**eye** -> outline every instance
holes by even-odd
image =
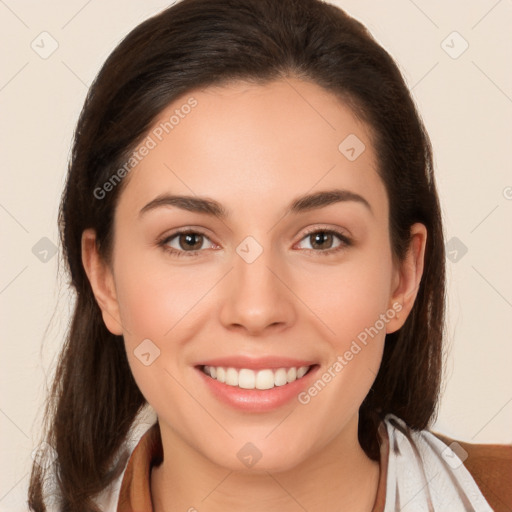
[[[321,253],[326,254],[330,254],[351,245],[351,240],[341,233],[335,230],[327,229],[317,229],[306,234],[298,244],[299,248]]]
[[[218,247],[204,234],[200,232],[188,229],[176,232],[162,239],[158,244],[166,251],[177,257],[186,256],[195,256],[204,249],[214,249]],[[299,249],[303,249],[313,252],[317,254],[328,255],[343,249],[351,245],[351,240],[342,233],[331,229],[318,229],[318,228],[307,233],[297,245]]]
[[[166,237],[159,243],[164,249],[178,256],[191,256],[204,249],[216,247],[215,245],[205,234],[190,230],[177,232]]]

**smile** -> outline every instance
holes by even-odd
[[[272,369],[265,369],[255,370],[244,368],[237,369],[232,367],[212,366],[204,365],[201,369],[208,376],[226,385],[243,389],[254,390],[266,390],[292,383],[300,379],[306,375],[312,366],[306,366]]]

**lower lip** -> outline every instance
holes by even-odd
[[[203,380],[215,397],[224,403],[238,409],[250,412],[266,412],[280,407],[297,397],[299,393],[309,386],[311,381],[319,367],[318,365],[314,365],[305,376],[290,383],[280,386],[276,386],[267,390],[250,390],[228,385],[210,377],[203,372],[201,368],[196,368]]]

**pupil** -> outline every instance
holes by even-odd
[[[313,246],[325,244],[326,242],[330,242],[332,237],[333,236],[329,233],[321,232],[314,234],[314,241]]]
[[[186,247],[185,248],[193,249],[198,248],[200,248],[202,244],[202,240],[200,238],[203,235],[193,234],[188,233],[186,234],[181,235],[181,242],[183,242]],[[199,238],[199,243],[197,240]],[[183,249],[183,243],[182,244],[181,243]],[[199,247],[194,247],[194,246],[198,246]]]

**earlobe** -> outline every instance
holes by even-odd
[[[415,300],[419,289],[424,268],[424,260],[427,237],[427,229],[422,223],[416,223],[411,228],[411,239],[408,251],[396,274],[389,306],[401,313],[396,315],[394,319],[387,324],[387,333],[392,333],[402,327],[414,305]]]
[[[82,256],[82,262],[96,300],[102,312],[103,320],[107,328],[112,334],[119,335],[124,334],[119,312],[119,305],[117,299],[113,274],[109,266],[104,260],[99,253],[96,241],[96,232],[92,229],[85,229],[82,234],[82,242],[81,246]]]

